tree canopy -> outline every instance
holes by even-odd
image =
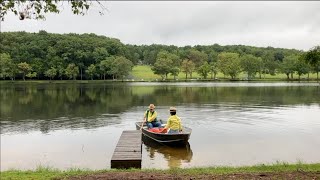
[[[31,1],[25,0],[0,0],[0,18],[2,21],[6,18],[5,17],[8,12],[12,12],[17,16],[18,16],[20,20],[29,19],[45,19],[45,14],[48,13],[59,13],[62,6],[64,2],[68,2],[71,6],[71,11],[72,9],[73,14],[85,15],[86,13],[89,9],[92,4],[95,3],[99,4],[100,8],[101,8],[99,12],[101,15],[105,11],[105,7],[103,6],[101,2],[97,1],[79,0],[69,0],[65,1],[59,0],[35,0]]]
[[[198,73],[202,78],[207,79],[208,74],[211,73],[211,78],[216,80],[216,75],[219,71],[233,79],[238,78],[238,74],[242,72],[248,74],[248,78],[255,78],[256,73],[263,74],[275,75],[277,73],[286,73],[285,70],[290,65],[290,73],[305,74],[311,72],[319,72],[320,68],[319,53],[319,48],[316,47],[307,52],[291,49],[274,48],[270,47],[265,48],[240,45],[235,45],[221,46],[217,44],[204,46],[202,45],[181,47],[155,44],[149,45],[136,45],[124,44],[118,39],[101,36],[94,34],[77,34],[73,33],[65,34],[59,34],[49,33],[42,30],[37,33],[17,32],[2,32],[0,40],[1,57],[0,66],[1,67],[0,78],[5,79],[23,79],[27,78],[48,79],[102,79],[129,78],[132,67],[136,65],[147,65],[151,66],[154,73],[160,75],[165,80],[170,73],[175,78],[181,72],[185,74],[186,79],[191,78],[194,72]],[[291,56],[295,59],[291,61]]]

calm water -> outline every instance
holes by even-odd
[[[40,165],[49,166],[61,169],[75,168],[103,169],[110,168],[110,159],[119,138],[123,130],[135,130],[134,121],[142,121],[143,113],[149,104],[154,102],[160,119],[167,119],[169,106],[177,106],[178,114],[183,119],[183,124],[193,129],[190,141],[190,146],[183,148],[171,148],[149,143],[143,145],[143,155],[142,168],[159,168],[209,166],[233,166],[275,163],[277,161],[293,163],[300,161],[307,163],[320,163],[320,84],[288,83],[119,83],[108,83],[106,84],[36,84],[21,85],[17,84],[1,85],[0,89],[1,147],[1,171],[11,168],[20,169],[33,169]]]

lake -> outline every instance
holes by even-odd
[[[189,142],[189,146],[181,148],[172,148],[158,145],[151,142],[142,145],[142,168],[150,168],[165,169],[177,167],[236,166],[264,164],[269,164],[279,162],[296,163],[300,161],[304,163],[320,163],[320,88],[319,83],[285,83],[197,82],[164,83],[148,82],[100,83],[74,83],[70,80],[70,84],[42,83],[23,83],[1,84],[0,88],[1,148],[1,171],[11,169],[34,169],[39,166],[47,166],[62,169],[77,168],[100,169],[109,169],[112,155],[118,140],[123,130],[135,130],[134,122],[142,120],[144,112],[150,103],[154,103],[160,119],[166,120],[169,116],[168,108],[175,105],[184,125],[193,129]]]

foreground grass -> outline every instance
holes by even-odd
[[[72,169],[64,171],[52,168],[40,167],[33,171],[31,170],[24,171],[18,170],[10,170],[1,172],[0,180],[9,179],[13,180],[18,179],[56,179],[54,178],[61,179],[67,178],[72,176],[91,175],[104,173],[125,172],[129,173],[132,172],[143,172],[148,173],[148,172],[165,174],[186,175],[199,175],[222,174],[245,173],[255,173],[278,172],[288,172],[288,173],[297,171],[310,172],[320,172],[320,163],[314,164],[304,164],[300,163],[294,164],[281,163],[277,163],[272,165],[258,165],[254,166],[234,167],[215,167],[195,168],[191,168],[181,169],[181,168],[165,170],[147,169],[138,169],[118,170],[114,169],[106,170],[95,170]]]

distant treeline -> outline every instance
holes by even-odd
[[[38,33],[16,32],[2,32],[0,40],[1,59],[0,60],[0,79],[23,79],[27,78],[40,79],[120,79],[128,77],[134,65],[150,65],[154,73],[159,75],[166,80],[168,73],[175,77],[180,73],[184,73],[186,78],[192,78],[192,73],[196,72],[205,79],[210,78],[215,79],[216,74],[219,72],[232,79],[236,79],[238,74],[242,72],[247,74],[248,79],[257,78],[261,78],[266,74],[285,73],[288,78],[293,78],[293,73],[300,75],[312,73],[317,73],[317,79],[320,68],[320,47],[316,46],[307,52],[291,49],[276,48],[270,47],[265,48],[240,45],[234,45],[222,46],[217,44],[204,46],[202,45],[180,47],[154,44],[150,45],[136,45],[124,44],[118,39],[92,34],[55,34],[44,31],[39,31]]]

